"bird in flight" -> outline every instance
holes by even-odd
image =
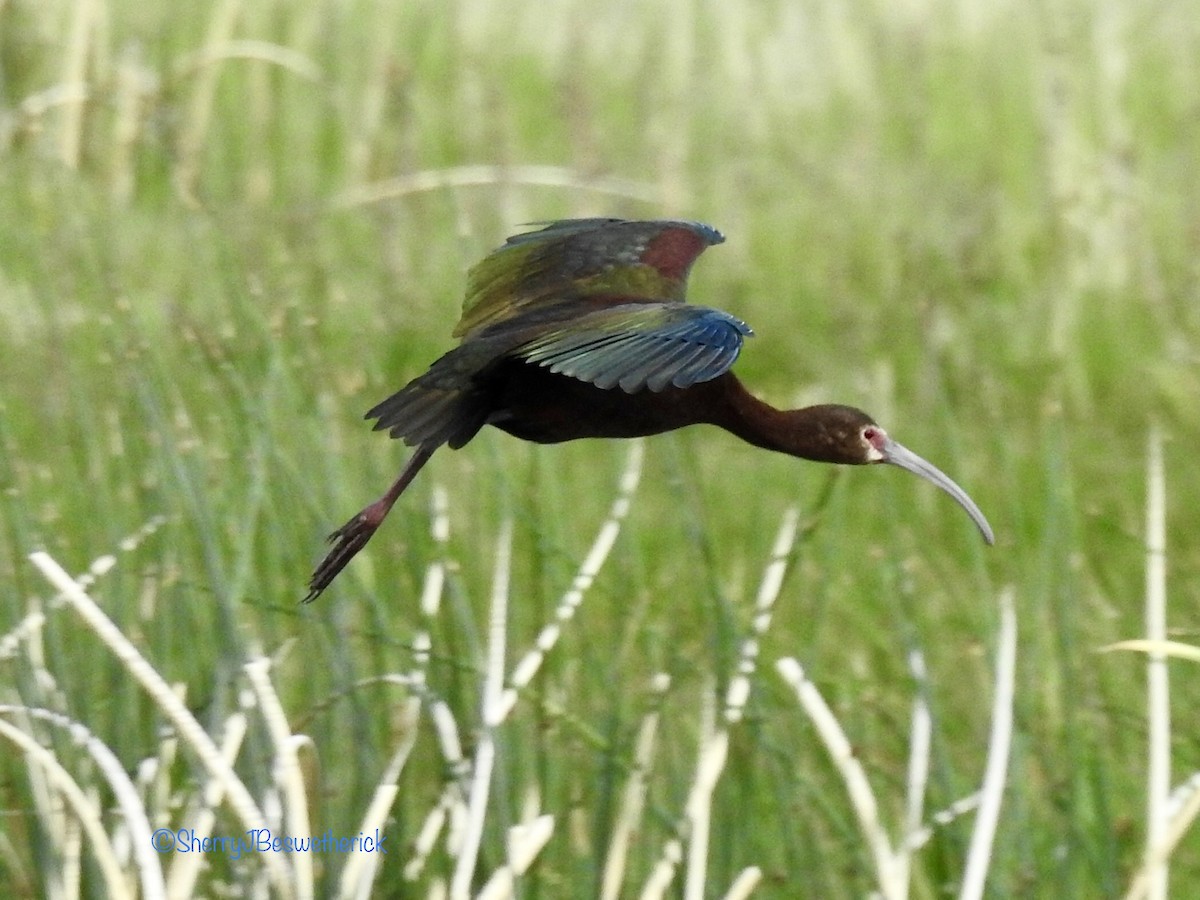
[[[328,537],[332,547],[313,573],[306,602],[318,597],[372,536],[406,488],[439,447],[462,448],[487,424],[534,443],[554,443],[585,438],[630,438],[661,433],[696,424],[713,424],[758,447],[820,462],[850,465],[888,463],[913,472],[946,492],[965,509],[989,545],[995,539],[986,518],[964,490],[936,467],[895,441],[865,412],[845,405],[825,404],[790,410],[777,409],[752,395],[730,369],[752,329],[728,312],[685,302],[687,278],[694,261],[707,247],[724,242],[723,234],[706,224],[688,221],[588,218],[557,221],[511,238],[471,269],[461,318],[453,333],[461,342],[433,363],[427,371],[370,410],[365,418],[415,449],[389,489]]]

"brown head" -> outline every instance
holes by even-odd
[[[994,534],[985,516],[963,489],[938,468],[894,440],[866,413],[852,407],[837,405],[820,405],[783,414],[792,419],[791,435],[794,443],[789,452],[818,461],[851,465],[885,463],[900,467],[929,481],[948,494],[966,510],[989,545],[994,543]]]

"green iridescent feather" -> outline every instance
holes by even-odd
[[[623,302],[683,301],[686,289],[686,277],[692,261],[705,247],[725,240],[718,231],[700,223],[668,221],[631,221],[611,219],[576,219],[550,223],[539,230],[514,236],[470,270],[461,319],[452,334],[465,338],[493,326],[516,319],[529,310],[585,298],[617,298]],[[682,263],[665,269],[644,258],[648,249],[676,246]]]
[[[686,282],[692,263],[705,248],[724,239],[714,228],[696,222],[586,219],[553,222],[539,230],[512,237],[470,271],[462,318],[454,332],[463,341],[407,386],[372,409],[366,417],[377,419],[376,426],[413,445],[464,445],[487,420],[487,403],[479,388],[503,360],[521,360],[604,389],[619,388],[628,393],[686,387],[718,377],[734,363],[750,327],[726,312],[685,303]]]

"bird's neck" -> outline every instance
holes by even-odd
[[[722,402],[714,405],[715,414],[710,421],[754,446],[813,461],[836,463],[847,462],[823,426],[822,417],[823,406],[815,406],[792,410],[780,410],[752,395],[732,373],[722,378]]]

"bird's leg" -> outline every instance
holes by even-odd
[[[366,544],[388,514],[396,501],[434,452],[436,446],[421,445],[417,448],[386,493],[377,500],[367,506],[329,536],[328,541],[334,545],[315,570],[310,580],[308,594],[304,599],[305,603],[315,600],[329,585],[348,563]]]

